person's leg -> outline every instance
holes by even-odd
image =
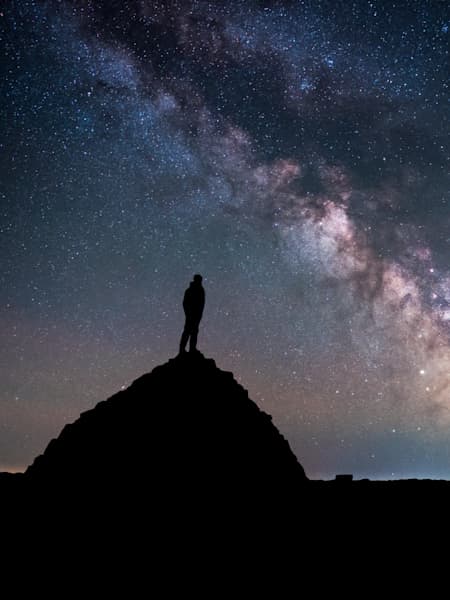
[[[192,352],[196,350],[197,341],[198,335],[198,323],[193,323],[190,332],[190,345],[189,350]]]
[[[180,354],[184,352],[190,335],[189,326],[188,320],[186,318],[184,329],[181,337],[179,351]]]

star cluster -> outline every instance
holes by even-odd
[[[272,415],[311,477],[333,477],[336,472],[352,472],[358,477],[450,477],[450,233],[448,104],[450,12],[445,3],[430,0],[337,2],[329,0],[224,2],[196,0],[164,1],[27,0],[5,3],[0,12],[2,133],[0,140],[1,314],[0,470],[23,470],[68,421],[176,353],[183,322],[181,297],[194,272],[203,273],[207,299],[199,346],[223,368],[232,370],[258,404]]]

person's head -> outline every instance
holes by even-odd
[[[194,283],[198,285],[200,285],[202,282],[202,276],[199,274],[195,274],[193,280]]]

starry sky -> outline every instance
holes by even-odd
[[[182,296],[194,273],[203,274],[207,301],[199,337],[199,349],[237,377],[260,407],[271,414],[311,478],[333,478],[336,473],[352,473],[359,478],[450,477],[450,325],[449,70],[450,10],[441,0],[372,0],[220,1],[6,0],[0,10],[1,61],[0,218],[1,267],[0,340],[0,470],[24,470],[66,423],[177,353],[183,323]]]

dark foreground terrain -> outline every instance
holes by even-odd
[[[198,353],[181,355],[138,379],[129,387],[81,415],[78,420],[64,428],[58,438],[53,441],[22,475],[0,474],[3,542],[13,539],[36,557],[48,543],[52,550],[52,561],[76,556],[76,564],[108,556],[111,561],[141,561],[151,553],[156,553],[165,568],[173,564],[212,565],[226,571],[226,562],[214,563],[216,556],[272,557],[284,555],[293,543],[294,551],[289,556],[317,562],[346,561],[345,546],[350,543],[353,557],[374,550],[380,541],[389,553],[416,547],[419,536],[435,535],[445,525],[450,504],[450,483],[445,481],[311,481],[270,418],[249,399],[246,390],[235,381],[232,374],[218,369],[213,361]]]

